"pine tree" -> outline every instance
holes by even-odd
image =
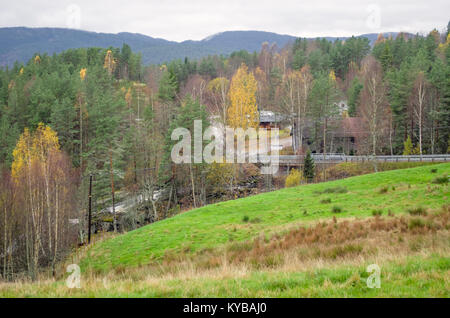
[[[386,43],[383,50],[381,57],[380,56],[381,64],[382,66],[384,71],[389,70],[392,65],[393,57],[392,52],[391,52],[389,43]]]
[[[166,70],[163,74],[159,84],[158,96],[161,102],[170,102],[174,101],[177,93],[178,87],[177,80],[174,74]]]
[[[315,165],[314,160],[311,155],[311,153],[308,149],[308,151],[305,158],[303,170],[303,174],[306,179],[310,182],[312,181],[315,175]]]

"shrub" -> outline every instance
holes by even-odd
[[[383,211],[379,209],[375,210],[373,210],[372,213],[373,216],[381,216],[383,213]]]
[[[446,175],[442,175],[444,176],[437,177],[434,179],[433,179],[432,183],[435,184],[448,184],[449,180],[449,177]]]
[[[409,135],[406,141],[404,141],[404,147],[403,154],[404,156],[408,155],[412,155],[413,153],[413,146],[412,141],[410,136]]]
[[[425,208],[421,207],[417,207],[409,209],[408,208],[408,213],[411,215],[427,215],[427,210]]]
[[[246,214],[242,219],[243,222],[245,223],[249,222],[249,218]]]
[[[433,168],[433,170],[432,168],[430,172],[434,174],[435,172],[436,174],[438,170],[435,168]]]
[[[302,174],[299,170],[295,169],[292,169],[289,174],[285,181],[285,187],[292,187],[300,185],[301,182],[303,178]]]
[[[342,213],[343,211],[343,209],[339,206],[333,206],[332,211],[334,213]]]
[[[379,192],[380,194],[384,194],[388,192],[389,188],[386,186],[382,188],[379,190]]]
[[[329,198],[325,199],[324,199],[319,202],[322,204],[330,204],[331,203],[331,199]]]

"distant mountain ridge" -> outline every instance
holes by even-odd
[[[188,40],[183,42],[176,42],[134,33],[123,32],[114,34],[59,28],[38,28],[16,27],[0,28],[0,66],[12,65],[15,61],[26,62],[36,53],[46,53],[50,55],[72,48],[91,47],[120,47],[125,43],[129,44],[133,51],[142,53],[142,60],[144,64],[157,64],[177,59],[182,59],[186,58],[195,59],[214,54],[228,55],[234,51],[245,50],[250,52],[259,51],[263,42],[276,43],[280,48],[293,41],[298,37],[262,31],[228,31],[215,34],[199,41]],[[358,35],[361,37],[367,37],[372,43],[377,39],[378,33]],[[396,36],[397,32],[384,33],[385,36]],[[324,37],[333,42],[337,37]],[[344,40],[349,37],[338,37]]]

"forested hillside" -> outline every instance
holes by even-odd
[[[450,35],[433,30],[426,36],[411,37],[401,34],[395,37],[378,36],[373,48],[366,37],[354,37],[341,41],[299,39],[281,48],[264,43],[258,52],[236,51],[227,56],[213,55],[198,59],[181,58],[165,64],[142,66],[142,58],[125,43],[120,47],[70,49],[55,55],[36,54],[24,64],[15,63],[13,67],[0,69],[0,165],[3,169],[0,187],[0,255],[12,255],[0,261],[4,275],[25,271],[33,277],[41,266],[54,266],[74,244],[86,242],[85,220],[90,176],[92,176],[93,211],[98,217],[98,230],[128,230],[169,217],[187,208],[203,206],[211,202],[243,196],[264,184],[268,190],[285,182],[263,178],[254,164],[200,163],[175,165],[169,158],[174,141],[169,137],[176,127],[185,127],[192,133],[194,119],[202,120],[204,130],[211,120],[235,127],[259,127],[259,111],[272,111],[284,115],[288,138],[291,132],[294,146],[285,153],[303,154],[310,150],[320,153],[344,152],[348,155],[413,154],[449,153],[450,123]],[[125,198],[132,201],[131,210],[117,218],[115,204]],[[351,150],[337,143],[346,137],[352,144]],[[354,124],[349,137],[342,125],[348,122]],[[326,178],[326,174],[316,173],[316,182]],[[61,236],[67,240],[60,246],[57,242]]]

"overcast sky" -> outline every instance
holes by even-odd
[[[2,2],[0,14],[0,27],[17,26],[42,27],[69,27],[92,31],[112,33],[123,32],[133,32],[176,41],[191,40],[199,40],[216,33],[231,30],[260,30],[305,37],[326,36],[345,36],[389,31],[428,32],[434,28],[444,30],[450,18],[450,0],[406,1],[392,0],[372,1],[292,0],[191,0],[187,1],[177,0],[110,0],[106,1],[90,0],[69,1],[41,0],[15,0]]]

